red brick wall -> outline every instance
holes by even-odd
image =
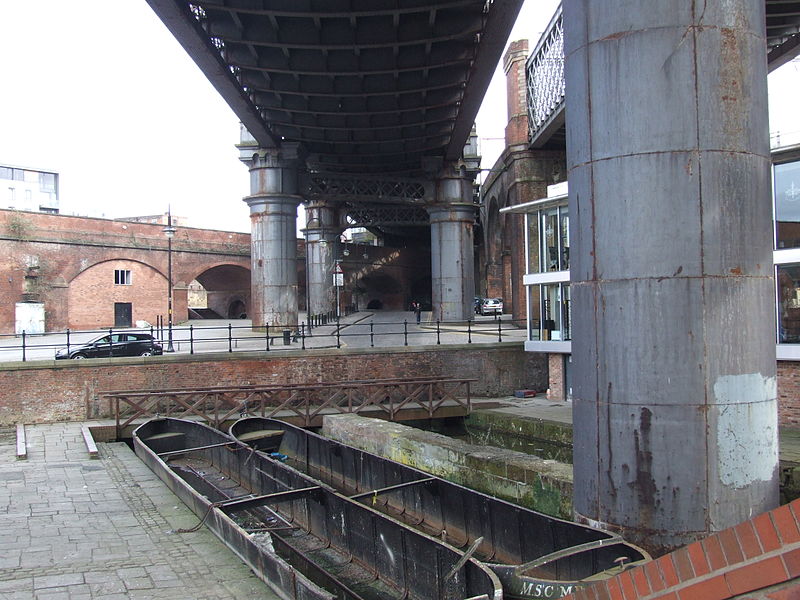
[[[777,365],[778,385],[779,411],[779,426],[800,428],[800,362],[778,361]]]
[[[525,72],[525,63],[528,53],[528,40],[518,40],[511,43],[504,57],[504,68],[506,75],[507,109],[508,123],[506,128],[505,135],[507,145],[528,144],[528,123],[526,94],[527,90]]]
[[[562,354],[548,354],[549,378],[548,399],[556,401],[564,401],[566,398],[566,393],[564,379],[563,364],[564,358]]]
[[[35,277],[35,300],[45,303],[46,330],[51,331],[113,325],[113,297],[123,292],[113,285],[113,264],[127,264],[139,274],[134,276],[134,320],[141,319],[154,323],[158,314],[166,316],[167,241],[160,225],[6,210],[0,210],[0,332],[14,332],[15,303],[23,300],[23,293],[27,292],[25,278]],[[175,320],[186,320],[185,286],[202,273],[217,265],[235,265],[250,270],[250,242],[247,234],[180,227],[173,241],[173,281],[175,285]],[[151,282],[153,289],[145,290],[139,283]],[[74,309],[76,318],[70,316]]]
[[[230,355],[185,355],[124,359],[96,359],[80,361],[41,361],[34,363],[7,363],[0,365],[0,425],[77,420],[109,416],[108,407],[99,405],[97,396],[100,391],[141,389],[152,390],[205,386],[320,382],[429,375],[442,375],[480,379],[472,387],[473,395],[494,397],[512,395],[515,389],[542,389],[547,380],[546,360],[542,355],[525,352],[517,342],[503,344],[451,346],[436,348],[414,348],[398,351],[384,349],[327,351],[319,350],[302,353],[273,351],[269,354],[241,353]]]
[[[565,598],[571,600],[721,600],[732,598],[796,600],[800,595],[800,499],[753,519],[694,543],[637,568],[629,570],[611,579],[594,584]]]

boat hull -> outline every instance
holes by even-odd
[[[206,524],[282,597],[313,600],[391,598],[448,599],[482,598],[502,600],[501,587],[495,575],[479,562],[470,559],[456,569],[464,554],[379,512],[358,503],[277,460],[236,443],[229,436],[196,422],[160,418],[142,425],[133,433],[136,453]],[[213,482],[190,464],[193,456],[216,469]],[[253,525],[253,519],[268,510],[277,517]],[[263,535],[252,532],[269,528],[268,543],[263,543]],[[247,515],[248,527],[243,526],[243,515]],[[456,571],[447,579],[450,570]]]
[[[486,495],[419,470],[324,437],[280,421],[258,417],[248,417],[235,422],[230,429],[231,436],[247,444],[261,444],[265,451],[285,454],[291,464],[311,477],[441,539],[458,548],[466,548],[479,539],[474,556],[487,564],[498,576],[508,599],[560,598],[595,580],[612,576],[627,568],[651,560],[646,552],[605,531],[559,519]]]

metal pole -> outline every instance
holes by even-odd
[[[174,352],[173,341],[173,288],[172,265],[172,238],[176,229],[172,226],[171,213],[171,208],[168,208],[168,219],[167,228],[164,230],[168,240],[168,337],[167,352]]]

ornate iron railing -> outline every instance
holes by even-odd
[[[378,201],[401,202],[423,202],[433,194],[422,180],[412,180],[372,178],[364,175],[348,177],[336,175],[317,173],[309,173],[306,182],[306,198],[322,197],[345,200],[357,199],[361,200],[370,199]]]
[[[531,141],[535,140],[540,131],[563,109],[565,94],[563,34],[563,18],[560,4],[547,29],[542,35],[536,47],[526,63],[527,101],[529,124],[529,137]]]

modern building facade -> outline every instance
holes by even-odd
[[[43,212],[53,214],[59,214],[59,176],[58,172],[31,168],[0,164],[0,208]]]

